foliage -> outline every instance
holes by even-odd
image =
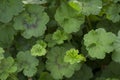
[[[64,57],[64,61],[70,63],[71,64],[78,63],[84,61],[86,61],[86,59],[83,55],[79,54],[78,56],[79,51],[74,49],[71,49],[67,51],[65,56]]]
[[[120,80],[120,22],[120,0],[0,0],[0,80]]]
[[[86,47],[87,51],[88,49],[88,53],[92,58],[96,58],[101,59],[105,58],[105,53],[109,53],[113,51],[114,50],[113,43],[114,42],[115,42],[116,37],[113,33],[109,32],[106,32],[104,29],[100,28],[99,29],[93,30],[91,30],[88,34],[84,35],[84,43]]]

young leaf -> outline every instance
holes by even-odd
[[[57,31],[53,33],[52,39],[55,41],[56,41],[57,44],[61,44],[64,43],[64,40],[68,40],[70,36],[71,35],[69,35],[63,31],[59,30],[57,30]]]
[[[74,49],[71,49],[67,51],[65,57],[64,56],[64,61],[69,63],[72,64],[79,63],[83,61],[86,61],[86,59],[83,55],[79,54],[78,55],[79,51]]]
[[[36,56],[44,56],[46,53],[46,49],[44,48],[45,47],[39,44],[35,44],[35,46],[34,44],[31,50],[31,55]]]

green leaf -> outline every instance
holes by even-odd
[[[52,34],[48,34],[45,36],[45,40],[47,43],[48,47],[52,47],[56,45],[56,41],[55,41],[52,39],[53,35]]]
[[[120,5],[118,4],[112,4],[107,8],[106,13],[107,16],[106,16],[108,19],[114,21],[112,22],[116,22],[120,21]]]
[[[44,7],[37,5],[29,5],[27,6],[26,7],[26,11],[25,11],[18,16],[14,19],[14,25],[13,25],[16,30],[21,30],[22,32],[21,31],[22,36],[26,38],[27,39],[31,38],[32,37],[38,37],[43,35],[46,29],[46,25],[49,20],[49,18],[45,12],[44,11]]]
[[[68,40],[70,36],[71,35],[69,35],[63,31],[62,30],[58,30],[54,32],[52,38],[55,42],[56,41],[57,44],[61,44],[64,43],[64,40]]]
[[[74,0],[70,0],[69,3],[70,6],[74,9],[80,12],[81,12],[82,8],[82,3],[78,2],[80,1]]]
[[[64,3],[63,2],[60,6],[59,8],[58,6],[58,8],[55,15],[55,19],[64,30],[66,33],[70,33],[79,31],[81,24],[85,23],[84,22],[84,16],[82,14],[78,14],[78,12],[73,9],[68,5]]]
[[[120,0],[112,0],[116,3],[120,1]]]
[[[82,65],[81,69],[74,74],[71,78],[67,79],[68,80],[91,80],[89,79],[93,77],[92,69],[88,66],[84,64],[85,65]]]
[[[66,55],[64,57],[64,61],[69,63],[72,64],[79,63],[83,61],[86,61],[86,59],[82,54],[78,54],[79,52],[79,51],[75,49],[71,49],[67,51],[66,50]]]
[[[0,46],[4,48],[5,47],[9,47],[14,39],[14,36],[16,33],[13,27],[11,26],[13,25],[0,25]]]
[[[120,32],[119,30],[117,38],[114,44],[115,51],[113,52],[112,56],[112,60],[116,61],[114,62],[119,62],[120,64]]]
[[[81,66],[81,64],[74,64],[72,65],[68,63],[64,62],[64,57],[66,50],[69,50],[67,48],[71,46],[66,47],[68,46],[65,47],[54,47],[48,52],[47,57],[46,67],[48,71],[49,70],[50,71],[52,76],[53,76],[54,79],[62,79],[63,77],[64,76],[69,78],[70,77],[74,74],[74,71],[79,70]]]
[[[5,58],[1,61],[0,66],[0,79],[2,80],[6,80],[9,75],[17,71],[17,66],[16,66],[13,58],[11,57],[7,57],[9,58]]]
[[[46,53],[46,49],[44,48],[45,47],[39,44],[35,44],[35,46],[34,44],[31,50],[31,55],[36,56],[44,56]]]
[[[98,28],[100,29],[92,30],[88,33],[85,35],[84,36],[84,45],[85,45],[88,52],[89,56],[93,58],[104,59],[105,58],[105,54],[108,53],[112,52],[114,49],[113,44],[115,41],[116,37],[113,33],[109,32],[107,32],[102,28]]]
[[[120,79],[120,71],[119,67],[120,69],[120,64],[119,64],[115,62],[110,62],[110,64],[103,69],[102,72],[101,77],[107,78],[105,80],[108,78],[113,78]]]
[[[45,0],[23,0],[21,1],[25,4],[44,4],[48,2]]]
[[[120,29],[119,24],[120,26],[120,23],[119,22],[115,23],[113,23],[113,22],[106,19],[103,20],[102,20],[97,24],[97,28],[103,28],[107,31],[113,32],[113,33],[117,34]]]
[[[0,47],[0,62],[3,58],[4,60],[4,55],[2,54],[6,51],[2,50],[4,49]]]
[[[102,8],[102,0],[79,0],[82,5],[82,11],[81,11],[84,15],[88,15],[87,16],[91,14],[95,15],[99,14]],[[81,7],[81,6],[80,5],[80,7]]]
[[[36,58],[31,55],[29,51],[23,52],[22,51],[18,53],[17,56],[17,60],[18,72],[22,71],[23,70],[24,75],[30,77],[31,77],[36,74],[37,70],[36,67],[37,66],[39,62]]]
[[[0,8],[0,21],[4,23],[7,23],[12,20],[13,16],[18,15],[23,9],[23,5],[21,1],[22,0],[0,0],[0,5],[1,3]]]
[[[105,78],[101,77],[96,79],[97,80],[120,80],[120,79],[116,78]]]
[[[47,72],[42,72],[40,75],[40,76],[39,80],[54,80],[51,75]]]

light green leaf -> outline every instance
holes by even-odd
[[[46,53],[46,49],[44,48],[45,47],[39,44],[35,44],[35,46],[34,44],[31,50],[31,55],[36,56],[44,56]]]
[[[86,59],[82,54],[78,54],[79,52],[79,51],[75,49],[71,49],[67,51],[66,50],[66,55],[64,57],[64,61],[69,63],[72,64],[79,63],[83,61],[86,61]]]
[[[61,30],[58,30],[54,32],[52,38],[55,42],[56,41],[57,44],[61,44],[64,43],[64,40],[68,40],[70,36],[71,35],[69,35],[65,32]]]
[[[78,2],[80,1],[74,0],[70,0],[69,3],[70,6],[74,9],[80,12],[81,12],[82,8],[82,3]]]

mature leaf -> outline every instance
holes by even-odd
[[[105,54],[108,53],[112,52],[114,49],[113,44],[115,41],[116,37],[113,33],[109,32],[107,32],[102,28],[98,28],[100,29],[92,30],[91,30],[88,34],[84,35],[84,45],[85,45],[89,55],[91,55],[89,56],[93,58],[104,59],[105,58]]]
[[[14,28],[17,30],[21,30],[22,31],[21,35],[22,33],[22,36],[28,39],[32,37],[32,36],[37,37],[42,36],[44,33],[46,29],[46,25],[49,20],[49,18],[45,12],[44,11],[44,7],[37,5],[29,5],[26,7],[26,11],[25,11],[18,16],[14,19]]]
[[[120,71],[119,67],[120,69],[120,64],[119,64],[115,62],[111,62],[108,66],[105,67],[102,71],[101,77],[110,78],[115,78],[120,79]]]
[[[74,74],[70,79],[66,79],[69,80],[91,80],[89,79],[93,77],[92,69],[86,65],[84,65],[86,64],[82,65],[81,69]]]
[[[119,62],[120,64],[120,30],[118,33],[118,36],[114,44],[115,51],[114,52],[112,55],[112,59],[116,62]]]
[[[48,47],[52,47],[56,45],[56,41],[52,39],[53,35],[52,34],[48,34],[45,36],[45,40],[47,43]]]
[[[116,22],[120,21],[120,5],[118,4],[111,4],[106,11],[107,16],[106,16],[108,19],[114,21],[112,22]]]
[[[1,61],[0,66],[0,79],[2,80],[6,80],[9,75],[17,71],[17,66],[16,66],[13,58],[11,57],[7,57],[9,58],[5,58]]]
[[[23,5],[21,1],[22,0],[0,0],[0,21],[4,23],[7,23],[12,20],[13,16],[18,15],[23,9]]]
[[[8,26],[2,25],[0,25],[0,46],[2,47],[6,47],[10,46],[13,40],[14,40],[14,36],[16,33],[13,27],[11,26],[13,25],[6,25]]]
[[[42,72],[40,75],[40,76],[39,80],[54,80],[51,75],[47,72]]]
[[[81,11],[84,15],[88,15],[87,16],[91,14],[95,15],[99,14],[102,8],[102,0],[79,0],[82,5],[82,11]],[[80,5],[80,7],[81,7],[81,6]]]
[[[49,52],[47,56],[47,60],[46,65],[47,70],[49,70],[50,71],[52,76],[53,76],[54,79],[62,79],[64,75],[66,77],[71,77],[74,73],[75,70],[79,70],[81,65],[82,64],[74,64],[72,65],[68,63],[64,62],[64,56],[67,49],[65,48],[67,47],[53,47]]]
[[[31,55],[29,51],[23,52],[22,51],[18,53],[17,56],[17,60],[18,72],[22,71],[23,70],[24,75],[29,76],[27,77],[32,77],[37,71],[36,65],[37,66],[39,61],[34,57]],[[27,58],[26,59],[26,57],[27,57]]]
[[[57,21],[64,30],[65,32],[70,33],[79,31],[81,24],[85,23],[84,22],[84,16],[82,14],[78,14],[78,12],[73,9],[68,5],[64,3],[60,4],[62,5],[57,9],[55,16],[56,21]]]
[[[104,19],[106,20],[102,20],[97,24],[97,28],[105,28],[106,31],[109,31],[114,33],[117,34],[120,29],[119,24],[120,26],[120,23],[119,22],[115,23],[114,23],[111,21]]]

